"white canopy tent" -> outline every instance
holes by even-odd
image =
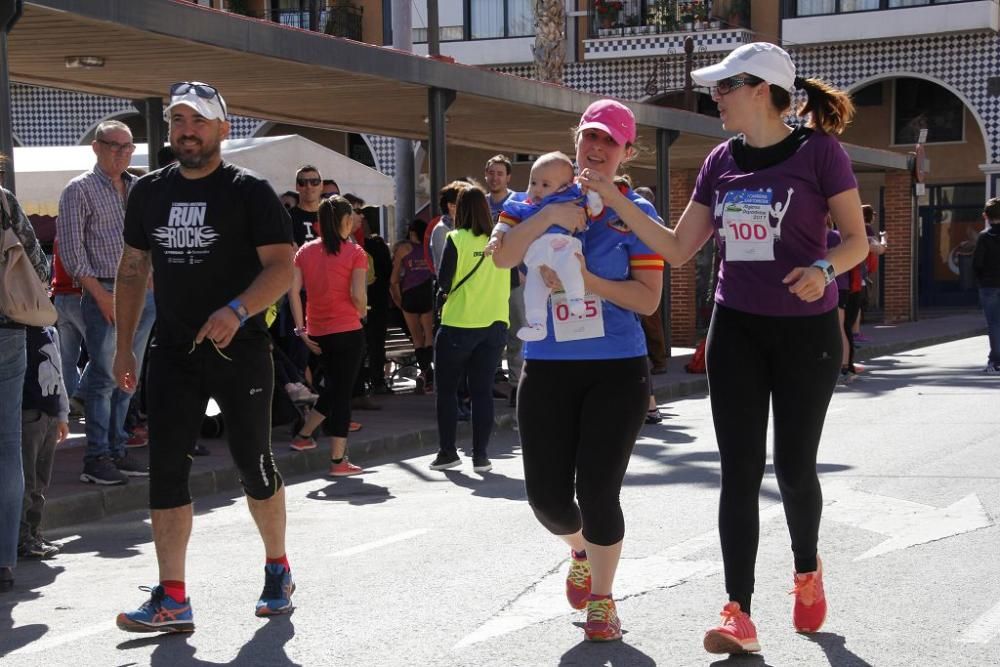
[[[229,140],[222,142],[222,154],[226,160],[256,172],[268,180],[278,194],[294,189],[295,171],[305,163],[315,165],[325,177],[335,179],[343,193],[351,192],[364,199],[368,205],[392,206],[394,202],[393,179],[344,155],[297,135]],[[62,146],[58,147],[17,147],[13,150],[18,199],[27,214],[57,216],[60,194],[67,182],[96,164],[91,146]],[[146,144],[137,144],[131,164],[136,167],[146,167],[148,163],[148,148]]]

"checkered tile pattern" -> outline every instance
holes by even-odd
[[[613,37],[606,37],[584,40],[584,60],[615,58],[625,56],[658,55],[682,53],[685,39],[689,36],[693,37],[696,51],[726,52],[751,40],[751,32],[741,29],[685,33],[676,33],[648,36],[623,36],[617,34]]]
[[[375,169],[390,177],[395,175],[395,156],[394,139],[391,137],[365,134],[363,135],[369,146],[375,161]]]
[[[130,100],[83,94],[62,90],[39,87],[15,83],[11,85],[13,131],[24,146],[60,146],[79,145],[84,137],[101,121],[139,113]],[[250,137],[263,122],[257,119],[233,116],[231,120],[233,138]]]

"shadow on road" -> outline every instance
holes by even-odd
[[[807,639],[819,645],[825,653],[830,665],[837,667],[872,667],[872,665],[846,647],[846,638],[842,635],[826,632],[802,635]]]
[[[53,583],[57,576],[63,572],[65,568],[40,561],[20,561],[15,571],[15,586],[13,590],[0,596],[0,658],[39,639],[49,630],[49,626],[42,624],[21,625],[15,628],[12,612],[17,604],[36,599],[41,596],[40,590]]]
[[[558,667],[655,667],[656,663],[651,657],[623,641],[619,642],[599,643],[581,641],[562,656]]]
[[[122,657],[128,659],[126,651],[151,646],[155,646],[148,663],[151,667],[175,667],[179,665],[198,667],[265,665],[272,667],[302,667],[289,658],[284,647],[296,633],[290,616],[277,616],[269,619],[240,650],[233,660],[223,663],[200,660],[195,656],[197,649],[188,642],[189,635],[158,635],[130,640],[118,644],[116,648],[123,652]]]
[[[327,487],[306,493],[306,497],[313,500],[338,501],[345,501],[352,505],[360,506],[383,503],[394,498],[387,487],[370,483],[359,477],[345,477],[329,484]]]
[[[468,474],[459,470],[452,469],[441,471],[453,484],[470,490],[473,496],[488,498],[499,498],[511,500],[526,500],[527,496],[523,480],[508,477],[502,474],[492,472]]]
[[[740,654],[736,655],[731,655],[727,658],[710,663],[710,667],[773,667],[766,662],[763,656],[756,654]]]

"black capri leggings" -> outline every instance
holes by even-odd
[[[796,572],[815,571],[822,497],[816,469],[817,453],[827,408],[837,381],[842,353],[837,309],[820,315],[799,317],[770,317],[750,314],[716,305],[707,338],[706,359],[712,411],[721,462],[721,488],[719,526],[727,589],[731,599],[749,599],[754,587],[754,570],[759,538],[758,496],[765,466],[769,402],[774,414],[773,464],[791,538]]]
[[[364,352],[364,333],[362,328],[357,330],[312,337],[321,349],[320,361],[323,371],[324,382],[315,409],[326,417],[328,433],[334,437],[347,437],[351,414],[351,404],[352,390],[361,365]]]
[[[582,529],[584,539],[591,544],[609,546],[622,541],[625,530],[619,495],[630,457],[648,407],[649,387],[648,367],[645,356],[625,359],[575,361],[526,359],[518,386],[517,407],[528,500],[538,520],[554,535],[570,535]]]

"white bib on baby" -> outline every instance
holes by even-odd
[[[602,305],[600,297],[587,293],[584,298],[585,312],[580,316],[576,316],[571,313],[565,293],[560,293],[551,294],[552,315],[555,341],[562,342],[602,337],[605,335]]]

